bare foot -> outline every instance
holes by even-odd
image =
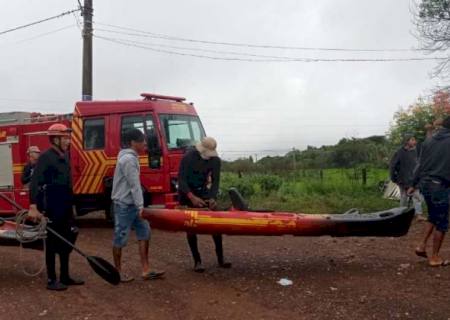
[[[429,259],[429,266],[432,267],[446,266],[450,265],[450,262],[447,260],[445,260],[438,256],[434,256]]]

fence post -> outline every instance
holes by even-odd
[[[368,169],[364,168],[362,170],[362,183],[365,187],[367,183],[367,170]]]

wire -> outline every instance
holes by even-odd
[[[75,9],[61,13],[62,14],[57,15],[47,18],[43,19],[30,23],[16,27],[2,31],[0,32],[0,36],[1,35],[12,32],[18,30],[28,27],[32,26],[48,21],[59,18],[72,13],[80,10],[79,8],[77,9]]]
[[[299,59],[306,60],[310,58],[300,58],[284,56],[274,56],[268,55],[252,54],[240,52],[233,51],[213,50],[208,49],[187,47],[168,45],[155,43],[151,43],[132,40],[120,38],[115,38],[103,37],[103,39],[113,40],[122,42],[124,44],[136,45],[138,46],[140,45],[152,48],[155,47],[185,50],[200,52],[205,52],[210,53],[221,54],[236,55],[262,58],[266,58],[277,61],[282,60],[291,61],[295,61]],[[96,31],[104,31],[108,32],[108,30],[100,28],[96,28]],[[331,61],[330,59],[326,61]],[[99,36],[97,37],[101,37],[103,36]]]
[[[160,44],[144,42],[120,38],[112,38],[104,37],[106,38],[133,44],[150,46],[150,47],[154,46],[163,48],[167,48],[185,50],[195,51],[200,52],[204,52],[220,54],[225,54],[236,55],[256,57],[264,58],[279,59],[292,59],[288,57],[275,56],[255,54],[251,54],[247,53],[231,51],[216,50],[197,48],[177,46]],[[100,28],[96,28],[96,31],[107,32],[115,32],[109,30]]]
[[[60,28],[47,32],[39,34],[33,37],[28,38],[13,42],[9,43],[3,44],[0,46],[2,47],[6,46],[10,44],[17,44],[30,41],[52,34],[68,29],[69,29],[75,26],[76,25],[73,24]],[[1,98],[0,100],[2,100]]]
[[[78,5],[80,10],[82,10],[83,7],[80,1],[81,0],[77,0]]]
[[[380,49],[370,49],[348,48],[307,47],[291,46],[262,45],[231,42],[225,42],[202,40],[166,35],[137,29],[99,22],[95,22],[96,24],[129,31],[133,31],[135,33],[123,32],[110,30],[107,32],[113,32],[136,36],[157,38],[167,40],[181,41],[206,44],[230,46],[251,48],[270,49],[296,50],[313,51],[331,51],[354,52],[412,52],[416,51],[421,52],[426,52],[435,51],[437,50],[425,49],[406,49],[402,48]],[[441,50],[445,52],[445,49]]]
[[[82,24],[75,12],[74,11],[73,15],[76,21],[76,24],[79,30],[82,32]]]
[[[187,56],[212,60],[233,61],[256,62],[393,62],[416,61],[444,61],[448,59],[444,57],[419,57],[397,58],[302,58],[294,58],[280,57],[277,59],[263,59],[237,58],[219,56],[215,56],[199,54],[195,54],[183,52],[159,49],[155,48],[150,45],[141,45],[125,40],[94,35],[96,38],[130,47],[134,47],[156,52],[182,56]]]

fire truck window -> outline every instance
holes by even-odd
[[[83,133],[84,141],[84,149],[86,150],[103,149],[105,145],[105,137],[104,132],[105,122],[103,118],[101,119],[89,119],[84,121]]]
[[[161,115],[161,120],[164,130],[167,145],[169,149],[181,148],[193,145],[201,140],[202,137],[204,137],[204,132],[199,120],[197,116],[183,115]]]
[[[146,133],[148,137],[148,133],[153,131],[154,130],[154,126],[152,117],[151,116],[147,116],[146,119],[146,124],[145,122],[146,128]]]
[[[122,118],[121,137],[121,144],[122,148],[125,148],[126,146],[123,139],[124,135],[125,132],[130,129],[135,128],[139,129],[140,130],[144,133],[145,133],[144,126],[144,120],[142,116],[125,116]]]

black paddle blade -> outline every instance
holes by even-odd
[[[116,268],[103,258],[95,256],[89,256],[86,258],[94,272],[102,278],[109,283],[113,285],[118,285],[120,282],[120,275]]]

